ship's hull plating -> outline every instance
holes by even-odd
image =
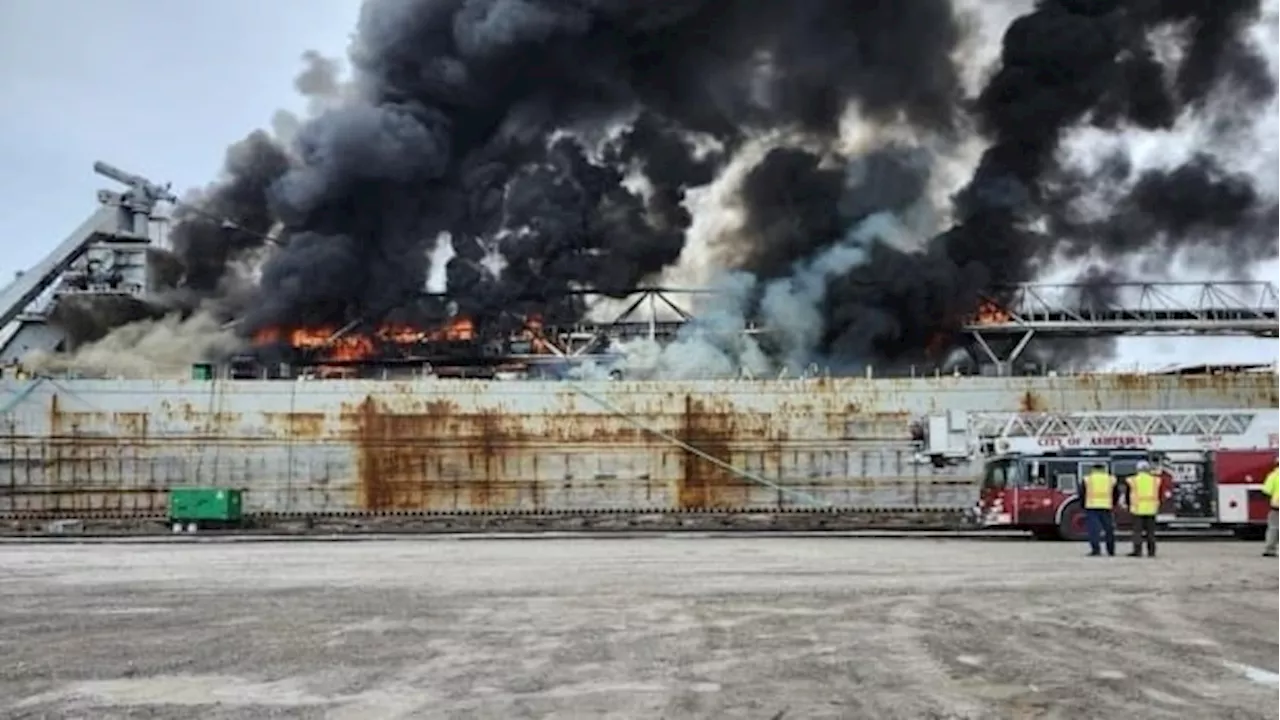
[[[1089,375],[1056,377],[706,382],[592,382],[160,381],[0,380],[0,514],[162,513],[170,486],[242,487],[247,512],[328,513],[371,511],[497,511],[798,507],[814,501],[835,506],[901,508],[969,505],[977,468],[966,463],[937,468],[914,454],[907,426],[922,416],[954,410],[1066,411],[1185,408],[1277,408],[1276,378],[1272,375],[1159,376]]]

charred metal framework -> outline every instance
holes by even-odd
[[[279,371],[283,377],[297,368],[321,367],[325,376],[375,377],[391,368],[422,369],[432,374],[454,377],[490,377],[502,371],[529,372],[541,377],[543,369],[554,376],[558,369],[597,361],[607,365],[619,343],[644,339],[665,345],[697,326],[696,311],[702,301],[713,300],[720,293],[716,290],[697,288],[644,287],[620,296],[606,296],[592,290],[579,290],[570,294],[583,298],[601,320],[545,325],[535,318],[526,318],[521,329],[501,338],[478,333],[472,325],[465,337],[449,337],[454,326],[448,323],[437,329],[405,334],[423,336],[402,342],[386,341],[378,319],[362,318],[341,327],[325,338],[308,342],[304,348],[295,345]],[[256,357],[246,356],[231,369],[231,377],[263,377]],[[342,346],[353,343],[367,343],[380,349],[359,360],[343,359]],[[766,332],[758,323],[746,322],[740,332],[751,336]],[[447,294],[427,293],[422,297],[447,302]]]
[[[1002,296],[1010,299],[1002,303],[986,301],[981,311],[964,328],[990,361],[1002,366],[1016,361],[1034,337],[1084,337],[1145,335],[1278,337],[1277,285],[1265,282],[1211,282],[1117,283],[1103,286],[1082,284],[1023,284],[1008,289]]]
[[[1275,284],[1262,282],[1173,282],[1108,284],[1028,284],[996,289],[980,308],[962,327],[982,357],[1002,369],[1016,361],[1033,338],[1144,335],[1222,335],[1277,336],[1277,290]],[[99,209],[37,265],[0,291],[0,363],[13,362],[31,350],[65,349],[67,335],[51,319],[52,308],[70,295],[141,301],[149,288],[146,257],[153,225],[165,221],[156,211],[159,204],[177,202],[169,188],[98,161],[94,171],[126,186],[125,192],[98,191]],[[609,342],[646,338],[660,343],[671,341],[694,322],[700,303],[718,293],[710,289],[641,287],[623,298],[610,298],[618,310],[611,319],[563,326],[530,328],[525,341],[487,349],[484,354],[526,363],[584,361],[608,352]],[[749,334],[767,333],[768,329],[749,322],[742,330]],[[350,330],[354,324],[337,332],[334,341]],[[602,298],[589,290],[582,294]]]
[[[607,319],[536,328],[536,333],[551,355],[562,360],[586,359],[607,351],[610,342],[646,339],[661,343],[675,340],[680,332],[696,323],[697,303],[716,297],[720,293],[712,289],[669,287],[641,287],[622,297],[607,298],[596,292],[583,290],[576,294],[594,299],[595,303],[611,301],[617,309],[595,310]],[[760,324],[748,321],[742,330],[746,335],[757,335],[766,331]]]

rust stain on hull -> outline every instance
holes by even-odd
[[[1030,413],[1044,411],[1047,407],[1047,403],[1037,394],[1029,390],[1023,393],[1019,405],[1019,411]]]
[[[687,509],[744,507],[749,504],[750,490],[754,483],[728,468],[734,467],[731,443],[735,440],[764,439],[743,437],[736,432],[735,416],[724,408],[718,408],[710,401],[685,396],[682,442],[721,462],[717,463],[687,449],[683,450],[684,471],[678,482],[677,499],[679,507]]]
[[[342,413],[343,423],[352,428],[351,434],[357,450],[358,506],[366,510],[486,510],[514,508],[515,496],[503,478],[507,454],[519,446],[519,432],[513,432],[513,417],[505,417],[491,411],[467,414],[460,412],[457,404],[447,400],[426,402],[419,413],[392,412],[370,396],[352,411]]]

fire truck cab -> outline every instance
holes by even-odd
[[[985,462],[980,494],[980,515],[984,525],[1030,530],[1039,539],[1082,539],[1085,535],[1084,510],[1081,500],[1081,479],[1100,464],[1123,484],[1136,472],[1139,462],[1145,460],[1151,463],[1153,471],[1161,473],[1161,515],[1172,517],[1172,476],[1161,468],[1161,459],[1158,455],[1139,448],[1118,448],[1109,450],[1067,449],[1032,455],[1009,454],[990,458]],[[1132,518],[1123,506],[1116,506],[1117,527],[1128,528]]]
[[[973,515],[980,526],[1029,530],[1038,538],[1083,539],[1085,529],[1080,494],[1081,478],[1100,463],[1122,483],[1136,472],[1139,461],[1147,460],[1161,477],[1161,505],[1157,519],[1163,524],[1228,528],[1247,538],[1263,532],[1270,503],[1260,492],[1265,475],[1277,466],[1277,449],[1280,445],[1280,416],[1275,409],[1230,409],[1063,413],[976,413],[964,419],[963,430],[947,419],[937,420],[937,430],[966,436],[971,457],[982,462],[981,484]],[[1132,518],[1124,507],[1116,507],[1116,519],[1119,527],[1129,527]]]

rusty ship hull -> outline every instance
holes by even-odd
[[[920,459],[908,428],[914,418],[952,411],[1083,411],[1278,407],[1274,374],[1186,375],[1099,374],[1050,377],[956,377],[694,382],[381,381],[103,380],[0,380],[0,514],[12,517],[164,516],[168,488],[185,486],[242,488],[248,513],[306,516],[403,513],[491,513],[796,509],[810,500],[832,508],[958,508],[971,503],[979,467],[969,461],[939,467]]]

